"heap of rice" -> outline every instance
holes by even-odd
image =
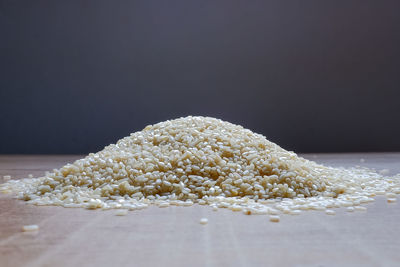
[[[148,126],[143,130],[124,138],[100,151],[38,178],[18,180],[12,180],[0,186],[0,191],[17,193],[18,197],[36,205],[58,205],[66,207],[79,207],[108,209],[113,208],[140,209],[152,203],[163,208],[170,205],[190,205],[196,203],[231,209],[249,214],[275,214],[279,212],[298,214],[299,210],[311,209],[318,210],[343,206],[355,206],[372,201],[375,194],[386,194],[393,199],[400,191],[400,177],[384,177],[371,170],[359,168],[348,169],[327,167],[297,156],[295,153],[287,151],[262,136],[240,126],[209,117],[193,117],[189,116]]]

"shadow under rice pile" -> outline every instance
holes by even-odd
[[[82,207],[92,209],[123,209],[136,210],[152,205],[167,207],[171,205],[190,206],[196,203],[216,208],[226,208],[248,214],[299,214],[301,210],[324,210],[341,207],[358,207],[362,204],[373,201],[374,195],[385,195],[394,202],[400,191],[400,175],[385,177],[373,170],[362,168],[336,168],[324,166],[297,156],[294,152],[287,151],[269,141],[263,136],[237,125],[214,118],[189,116],[148,126],[141,131],[133,133],[98,152],[48,173],[43,177],[9,181],[0,185],[0,191],[4,193],[13,193],[29,203],[37,205],[54,205],[66,207]]]

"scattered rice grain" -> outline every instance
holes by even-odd
[[[128,214],[128,210],[126,209],[118,209],[115,214],[117,216],[124,216]]]
[[[273,222],[279,222],[280,221],[280,217],[276,215],[271,215],[269,218],[270,221]]]
[[[353,207],[347,207],[346,211],[349,212],[354,212],[355,208]]]
[[[25,225],[22,227],[22,231],[26,232],[30,232],[37,231],[39,230],[39,226],[37,225]]]
[[[334,215],[337,213],[333,210],[325,210],[325,213],[328,215]]]
[[[355,210],[360,211],[367,211],[367,208],[362,206],[355,206],[355,208],[354,206]]]
[[[205,225],[208,223],[208,219],[206,218],[201,218],[200,220],[200,224]]]

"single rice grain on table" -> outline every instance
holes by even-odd
[[[208,219],[206,218],[201,218],[200,220],[200,224],[204,225],[208,223]]]
[[[25,225],[22,227],[22,231],[26,232],[30,232],[37,231],[39,230],[39,226],[37,225]]]

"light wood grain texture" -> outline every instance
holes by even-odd
[[[321,212],[305,212],[297,216],[283,215],[279,223],[271,223],[267,216],[249,216],[221,209],[215,212],[204,206],[159,208],[153,207],[140,211],[133,211],[124,216],[115,216],[115,211],[98,211],[79,209],[69,209],[58,207],[40,207],[28,205],[7,195],[0,195],[0,267],[15,266],[400,266],[400,212],[399,203],[388,204],[384,197],[377,198],[376,202],[366,205],[369,211],[349,213],[340,208],[335,216],[329,216]],[[0,175],[11,175],[15,178],[27,177],[30,172],[36,176],[43,175],[45,171],[60,167],[82,156],[0,156]],[[303,155],[307,158],[334,166],[350,166],[359,165],[383,169],[390,169],[392,173],[400,173],[400,153],[385,153],[381,154],[343,154]],[[36,223],[41,229],[36,233],[25,233],[21,231],[21,226]],[[203,217],[208,218],[208,225],[202,225],[198,222]],[[364,163],[360,163],[360,158],[366,159]]]

